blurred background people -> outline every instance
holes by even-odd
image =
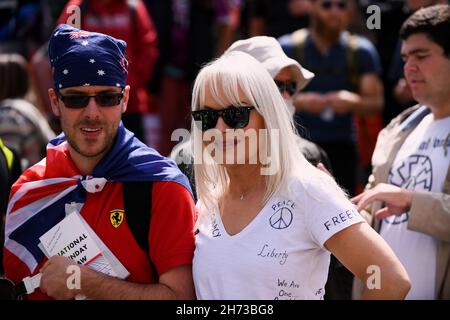
[[[0,52],[7,53],[19,53],[27,59],[35,52],[42,42],[44,42],[47,36],[44,31],[45,18],[41,1],[29,0],[4,0],[0,2]]]
[[[273,37],[261,36],[256,36],[251,38],[234,42],[226,52],[239,51],[245,52],[258,60],[273,78],[280,92],[283,97],[290,116],[294,116],[295,110],[293,102],[300,93],[303,88],[313,79],[314,74],[300,65],[297,61],[286,56],[278,42]],[[297,143],[302,153],[309,162],[315,166],[319,163],[324,164],[327,169],[331,171],[331,164],[325,151],[318,145],[297,135],[296,138]]]
[[[310,0],[279,0],[275,1],[265,0],[247,0],[248,30],[250,36],[268,35],[276,38],[285,34],[301,28],[307,27],[309,20],[309,13],[311,6]]]
[[[311,9],[311,26],[307,29],[301,29],[293,33],[282,36],[279,40],[287,55],[297,60],[305,67],[312,71],[316,76],[305,88],[303,93],[294,100],[294,105],[297,110],[296,120],[306,128],[307,134],[312,140],[322,146],[329,156],[337,180],[350,194],[354,194],[356,189],[358,159],[356,142],[354,114],[366,115],[379,112],[383,107],[383,88],[380,80],[381,68],[377,52],[373,45],[365,38],[349,34],[346,30],[349,23],[350,6],[351,0],[336,1],[318,0],[313,2]]]
[[[346,31],[350,17],[350,0],[318,0],[312,2],[310,14],[311,24],[308,29],[302,29],[280,37],[279,41],[287,55],[297,60],[316,75],[294,102],[297,111],[296,116],[299,131],[323,148],[330,158],[333,173],[339,184],[351,195],[355,195],[358,178],[359,156],[354,115],[368,115],[380,112],[383,106],[383,87],[380,79],[381,69],[379,58],[376,49],[366,38],[350,34]],[[337,299],[351,299],[352,274],[342,267],[338,283],[327,283],[326,294]],[[367,145],[370,141],[366,138],[363,143]],[[362,129],[366,129],[366,125],[362,123]],[[377,139],[375,133],[373,140]]]
[[[6,146],[16,151],[21,160],[22,171],[39,161],[46,155],[46,145],[55,135],[49,126],[47,120],[35,106],[25,99],[29,91],[29,77],[26,60],[21,56],[17,54],[0,54],[0,136],[3,140]]]
[[[4,145],[2,140],[0,137],[0,277],[2,277],[4,273],[3,264],[3,256],[4,234],[4,226],[9,195],[12,184],[17,180],[21,173],[20,162],[18,157],[16,153],[8,148]]]
[[[240,5],[239,1],[216,0],[169,0],[165,1],[151,0],[146,2],[154,18],[158,32],[161,54],[157,66],[156,73],[151,82],[151,89],[156,92],[159,97],[159,113],[161,120],[161,134],[159,150],[161,154],[168,155],[177,142],[171,141],[172,132],[178,128],[189,128],[190,122],[190,102],[192,82],[201,66],[212,58],[220,55],[233,42],[237,26],[232,14]]]

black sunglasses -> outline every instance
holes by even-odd
[[[21,300],[23,296],[27,294],[27,291],[23,281],[16,285],[11,281],[8,279],[4,278],[0,278],[0,300]]]
[[[339,9],[341,10],[345,10],[347,7],[347,2],[343,1],[334,2],[332,1],[325,1],[321,3],[321,7],[324,9],[328,10],[332,8],[334,6]]]
[[[84,108],[89,104],[90,98],[94,98],[98,106],[105,107],[112,107],[117,106],[120,102],[124,95],[122,89],[122,92],[118,93],[113,92],[109,93],[101,93],[97,95],[91,95],[93,96],[85,95],[72,94],[68,95],[62,95],[58,92],[57,95],[63,102],[67,108],[75,109],[79,109]]]
[[[274,80],[281,94],[282,93],[285,91],[291,96],[296,92],[297,88],[297,83],[295,82],[286,82],[282,81]]]
[[[234,129],[244,128],[248,125],[250,112],[255,107],[251,106],[231,106],[227,108],[220,110],[205,109],[194,111],[192,111],[192,115],[200,130],[205,131],[216,127],[217,122],[220,116],[228,126]]]

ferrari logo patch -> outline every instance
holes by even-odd
[[[120,226],[124,219],[124,211],[120,209],[115,209],[110,212],[110,220],[113,227],[117,228]]]

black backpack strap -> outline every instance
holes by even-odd
[[[10,182],[10,172],[8,166],[8,161],[0,145],[0,220],[0,226],[3,221],[3,215],[6,214],[6,210],[9,196]],[[4,244],[0,243],[0,246]],[[0,142],[1,144],[1,139]]]
[[[347,74],[354,91],[357,92],[359,91],[359,83],[361,76],[359,72],[358,60],[357,56],[358,48],[358,39],[356,35],[349,34],[347,40],[346,56],[347,64]]]
[[[346,39],[346,55],[347,71],[347,75],[350,81],[352,88],[357,92],[359,88],[359,82],[360,78],[357,54],[358,48],[358,40],[357,36],[349,33]],[[306,40],[309,33],[308,29],[304,28],[296,31],[292,33],[292,40],[294,47],[294,52],[295,58],[300,64],[305,64],[305,52]]]
[[[306,40],[309,34],[308,29],[304,28],[302,29],[296,30],[296,31],[292,33],[292,40],[294,48],[294,54],[295,60],[296,60],[301,64],[305,65],[305,50]]]
[[[126,219],[129,227],[136,241],[142,249],[150,255],[148,239],[150,228],[152,208],[152,192],[153,182],[149,181],[150,182],[124,182],[123,185],[124,210]]]

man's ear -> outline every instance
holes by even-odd
[[[130,86],[128,85],[126,85],[124,89],[124,95],[122,101],[122,113],[123,113],[127,110],[127,106],[129,99],[130,90]]]
[[[59,117],[60,115],[60,111],[58,107],[58,99],[55,91],[53,88],[49,88],[51,89],[48,89],[49,99],[51,104],[52,110],[55,116]]]

